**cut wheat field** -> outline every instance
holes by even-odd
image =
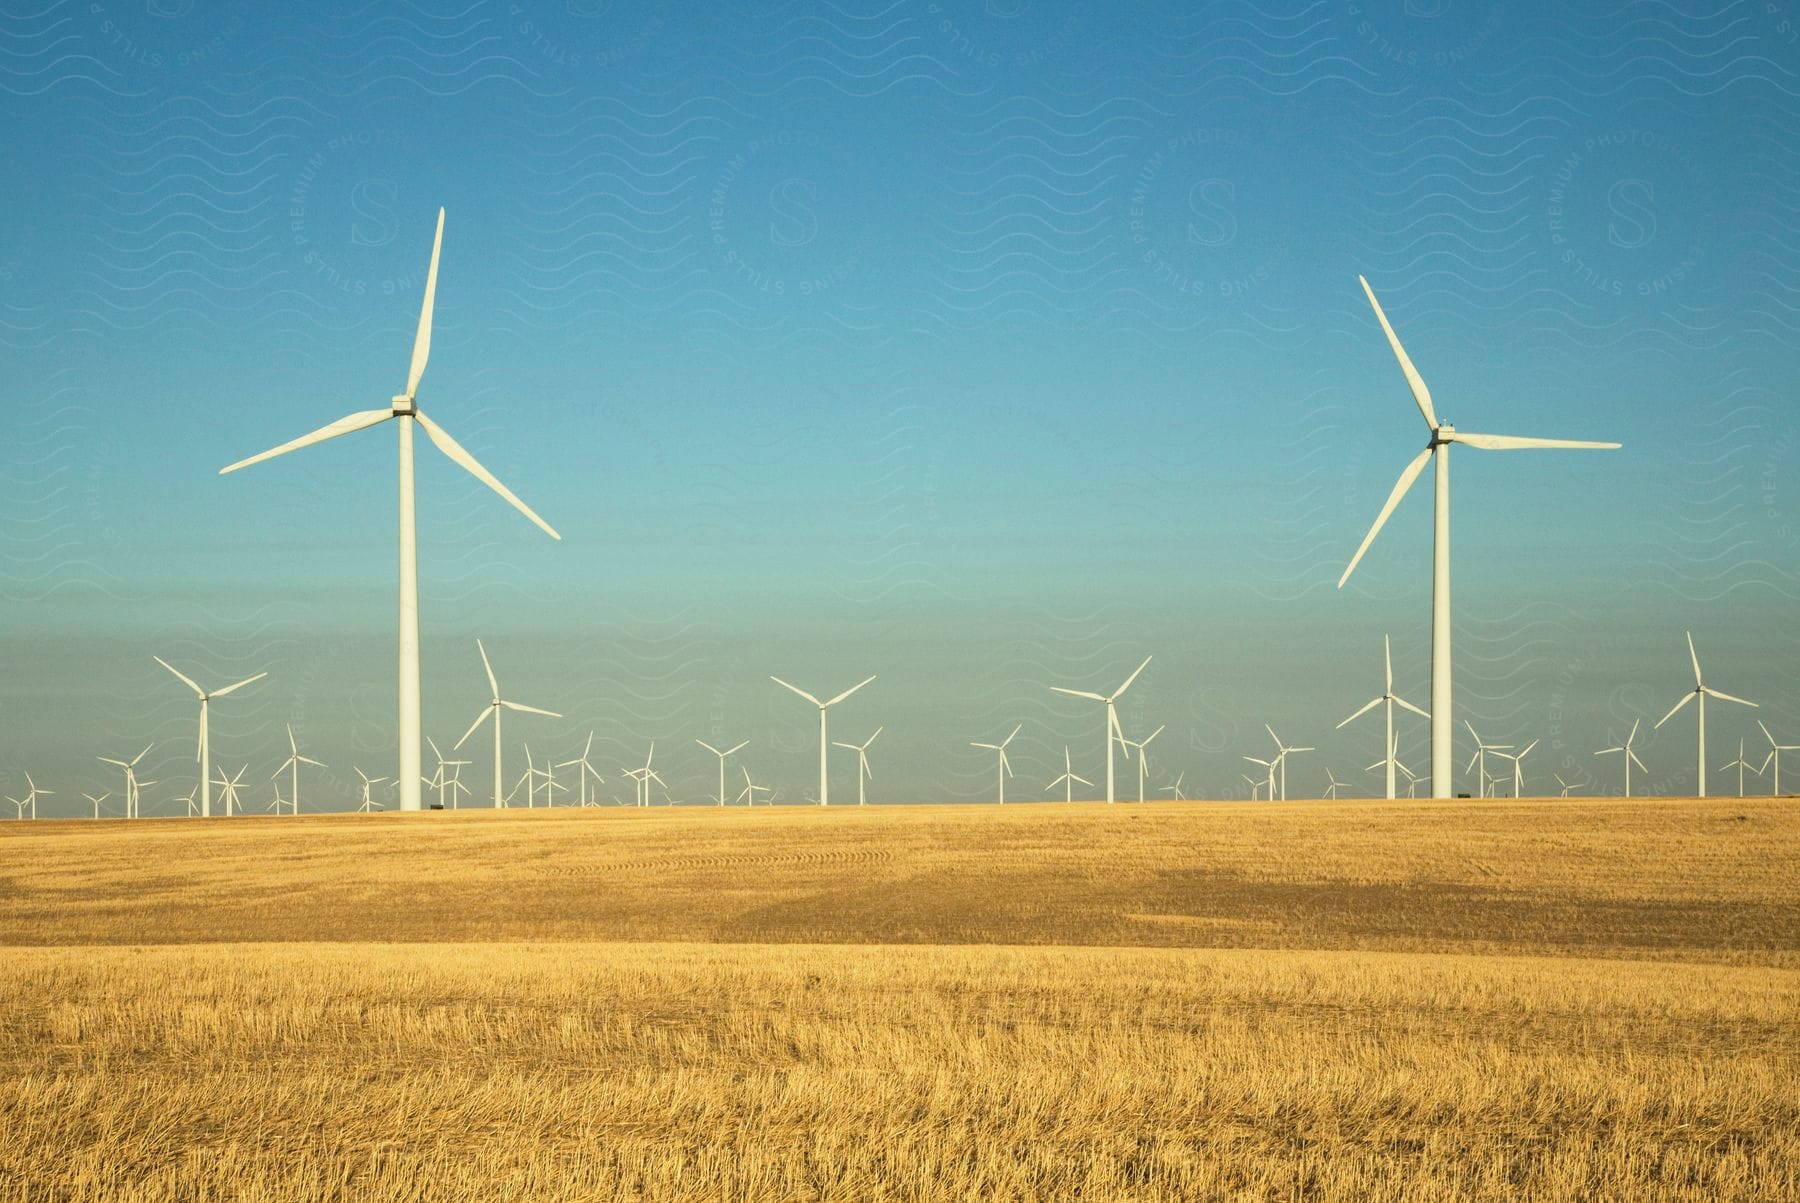
[[[1800,1198],[1800,828],[1790,801],[1716,799],[569,811],[0,825],[0,1203],[29,1200],[1113,1200],[1748,1200]]]

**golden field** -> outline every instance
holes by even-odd
[[[1800,829],[1791,802],[1710,800],[1012,806],[571,811],[0,824],[0,1201],[35,1200],[1257,1200],[1800,1199]]]

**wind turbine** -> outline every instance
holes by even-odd
[[[561,718],[560,714],[502,699],[482,641],[478,638],[477,642],[491,690],[491,701],[453,747],[455,752],[491,715],[494,727],[494,808],[504,807],[502,765],[502,736],[501,709]],[[417,757],[415,748],[413,763],[416,778]]]
[[[728,757],[745,747],[750,741],[746,740],[728,749],[722,751],[702,740],[695,740],[698,744],[713,754],[718,758],[719,778],[718,806],[722,807],[726,804],[725,781],[725,762]]]
[[[152,656],[156,661],[194,691],[200,702],[198,729],[197,755],[201,793],[201,817],[210,817],[211,786],[208,723],[209,704],[211,700],[231,693],[268,675],[266,671],[216,690],[207,691],[158,656]]]
[[[1547,448],[1584,449],[1615,449],[1619,443],[1532,438],[1466,433],[1437,418],[1428,389],[1402,346],[1366,279],[1358,277],[1400,366],[1431,435],[1426,447],[1404,468],[1388,498],[1338,583],[1341,589],[1397,505],[1430,460],[1435,460],[1435,491],[1433,557],[1431,733],[1432,737],[1432,791],[1434,798],[1447,799],[1452,796],[1453,749],[1449,557],[1450,547],[1449,447],[1453,442],[1484,450]]]
[[[1506,754],[1504,758],[1512,760],[1514,764],[1514,776],[1513,781],[1515,798],[1522,796],[1522,759],[1534,749],[1539,739],[1534,739],[1521,750],[1515,753]]]
[[[125,778],[124,787],[124,818],[138,818],[138,805],[139,791],[142,785],[135,776],[135,767],[155,744],[147,744],[142,751],[128,761],[113,758],[97,757],[100,761],[118,766],[123,769]]]
[[[1396,797],[1395,759],[1392,751],[1396,747],[1393,720],[1393,707],[1397,704],[1429,721],[1430,714],[1394,694],[1390,637],[1384,633],[1384,662],[1385,678],[1384,691],[1336,726],[1340,729],[1377,706],[1385,703],[1386,737],[1384,745],[1388,750],[1386,758],[1386,796],[1390,801]]]
[[[468,792],[468,788],[460,783],[460,768],[472,762],[465,760],[447,760],[432,738],[427,737],[427,742],[437,762],[433,775],[425,784],[438,791],[438,809],[445,809],[448,794],[448,806],[456,806],[456,790]],[[458,772],[446,775],[445,768],[455,768]]]
[[[184,803],[186,810],[186,817],[194,817],[198,809],[196,798],[200,790],[200,786],[198,782],[190,791],[190,794],[179,800]]]
[[[298,787],[298,766],[303,763],[322,768],[328,767],[317,760],[302,755],[298,752],[297,743],[290,724],[287,724],[287,733],[290,744],[290,756],[272,775],[271,780],[277,778],[284,769],[289,771],[291,776],[290,796],[287,800],[290,806],[290,813],[297,815],[299,794]],[[441,754],[439,758],[441,764]]]
[[[1484,743],[1471,724],[1465,720],[1465,725],[1469,730],[1477,745],[1477,750],[1465,771],[1479,767],[1477,797],[1489,797],[1489,780],[1485,768],[1485,755],[1491,751],[1497,753],[1510,750],[1513,745],[1489,745]]]
[[[997,802],[1003,805],[1005,801],[1005,781],[1012,773],[1005,749],[1023,728],[1021,723],[999,744],[984,743],[971,741],[972,746],[997,752]]]
[[[744,802],[749,806],[754,806],[756,793],[760,792],[765,793],[771,792],[771,787],[754,785],[747,768],[742,768],[745,784],[744,790],[737,796],[738,801]]]
[[[653,769],[654,741],[651,742],[644,767],[638,769],[626,770],[626,775],[634,779],[638,786],[638,797],[637,806],[648,807],[650,803],[649,783],[653,780],[667,788],[666,783]]]
[[[1280,762],[1280,756],[1270,760],[1266,760],[1246,755],[1242,758],[1249,762],[1264,766],[1267,772],[1267,800],[1273,800],[1275,793],[1275,782],[1277,766]]]
[[[1168,786],[1164,788],[1163,793],[1171,795],[1173,800],[1187,801],[1182,791],[1183,772]]]
[[[1559,798],[1567,798],[1575,786],[1561,778],[1560,774],[1553,774],[1560,788]]]
[[[1735,760],[1721,766],[1721,772],[1735,767],[1738,771],[1738,798],[1744,797],[1744,772],[1747,768],[1753,773],[1761,775],[1760,770],[1746,761],[1744,745],[1745,741],[1741,737],[1739,751]]]
[[[1274,791],[1275,775],[1279,772],[1279,786],[1280,798],[1284,803],[1287,799],[1285,781],[1285,762],[1288,755],[1315,751],[1313,747],[1291,747],[1283,744],[1270,725],[1265,723],[1265,729],[1277,745],[1278,753],[1273,762],[1270,762],[1271,790]]]
[[[373,799],[372,794],[372,787],[387,780],[385,776],[371,778],[359,768],[354,768],[362,782],[362,790],[361,803],[358,808],[358,813],[366,813],[384,808],[383,804]]]
[[[454,439],[420,410],[415,399],[430,349],[434,303],[445,211],[440,210],[405,391],[391,398],[389,408],[354,412],[313,432],[221,469],[221,475],[286,453],[393,419],[398,433],[399,578],[398,617],[398,701],[400,810],[419,811],[421,755],[419,636],[413,449],[413,426],[415,421],[441,453],[480,480],[555,540],[561,536],[490,473]]]
[[[1065,773],[1050,783],[1046,788],[1046,792],[1054,789],[1057,784],[1063,784],[1065,788],[1065,802],[1072,802],[1072,786],[1075,781],[1091,787],[1092,783],[1086,779],[1072,773],[1069,747],[1065,744]]]
[[[278,780],[272,779],[272,784],[274,796],[270,804],[264,809],[279,815],[283,806],[289,804],[288,800],[283,798],[280,793]],[[298,813],[293,810],[290,805],[290,813]]]
[[[1634,725],[1626,739],[1621,745],[1597,751],[1594,755],[1622,754],[1624,761],[1624,786],[1626,799],[1631,797],[1631,767],[1634,763],[1641,769],[1647,770],[1632,748],[1641,720],[1634,720]]]
[[[528,808],[535,808],[535,802],[537,794],[537,783],[542,774],[536,767],[535,761],[530,752],[529,743],[524,743],[523,747],[527,762],[527,766],[523,778],[526,787]]]
[[[1146,749],[1148,744],[1165,729],[1164,725],[1159,727],[1142,741],[1133,741],[1126,739],[1120,733],[1120,741],[1137,751],[1138,771],[1138,801],[1141,805],[1144,801],[1145,780],[1147,773],[1147,758]]]
[[[1330,800],[1337,800],[1337,791],[1346,784],[1336,780],[1334,775],[1329,768],[1327,774],[1329,783],[1324,793],[1324,797]]]
[[[1241,776],[1251,788],[1250,801],[1259,800],[1258,795],[1258,791],[1263,788],[1264,782],[1258,780],[1258,779],[1247,774],[1241,774]]]
[[[225,811],[227,818],[239,812],[239,789],[241,788],[243,775],[247,770],[247,766],[241,767],[236,774],[227,777],[221,765],[221,776],[216,781],[223,791]]]
[[[1116,701],[1130,686],[1151,660],[1152,656],[1147,656],[1134,672],[1110,695],[1058,687],[1049,687],[1056,692],[1102,702],[1105,709],[1105,741],[1107,765],[1107,804],[1115,802],[1113,741],[1115,737],[1123,741],[1116,713]]]
[[[1706,698],[1710,696],[1725,701],[1756,707],[1756,703],[1713,689],[1704,683],[1690,631],[1687,638],[1696,681],[1694,688],[1683,695],[1680,701],[1654,726],[1658,729],[1690,701],[1698,697],[1698,751],[1697,760],[1698,782],[1698,797],[1707,797],[1705,757],[1706,739],[1705,728]]]
[[[579,757],[560,763],[557,767],[578,767],[579,805],[584,808],[589,805],[588,784],[590,777],[598,784],[604,784],[604,779],[593,767],[588,759],[595,733],[591,729],[583,750]]]
[[[1800,745],[1778,745],[1766,726],[1758,719],[1758,724],[1770,745],[1770,751],[1760,771],[1767,770],[1772,759],[1774,770],[1772,793],[1775,797],[1780,795],[1780,752],[1791,750],[1800,750]]]
[[[106,798],[110,797],[110,790],[97,796],[83,792],[83,797],[90,801],[93,806],[93,819],[98,820],[100,816],[100,810],[101,804]]]
[[[1397,756],[1397,736],[1390,738],[1387,756],[1365,767],[1365,771],[1373,772],[1379,769],[1396,770],[1407,779],[1407,799],[1416,798],[1417,784],[1420,778],[1409,769]]]
[[[879,727],[860,746],[835,740],[833,745],[856,751],[859,761],[858,779],[859,791],[859,806],[866,805],[864,790],[866,780],[872,778],[872,773],[869,768],[866,752],[868,747],[872,744],[884,728]]]
[[[876,676],[872,675],[859,683],[825,702],[821,702],[811,694],[777,677],[771,676],[771,680],[807,700],[818,708],[820,729],[820,775],[819,806],[828,805],[828,753],[827,712],[829,707],[842,701],[874,680]]]

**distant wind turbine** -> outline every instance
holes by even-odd
[[[290,723],[286,728],[290,746],[290,756],[272,775],[271,780],[277,778],[283,770],[289,771],[291,779],[290,795],[287,801],[290,807],[290,813],[297,815],[299,795],[298,784],[298,768],[301,763],[323,768],[328,767],[317,760],[302,755],[298,752],[297,743]]]
[[[984,743],[971,741],[971,746],[997,752],[997,804],[1005,804],[1005,781],[1012,773],[1006,753],[1006,748],[1023,728],[1021,723],[999,744]]]
[[[1337,725],[1337,729],[1341,729],[1377,706],[1385,704],[1386,735],[1383,744],[1388,750],[1386,757],[1386,797],[1392,801],[1396,796],[1395,759],[1393,754],[1396,738],[1393,722],[1393,709],[1396,704],[1428,720],[1430,714],[1394,694],[1390,638],[1384,633],[1384,662],[1385,678],[1384,691]]]
[[[749,741],[742,741],[728,749],[722,751],[703,740],[695,740],[698,744],[713,754],[718,758],[719,781],[718,804],[722,808],[726,803],[725,774],[725,765],[726,759],[748,745]]]
[[[1329,768],[1327,774],[1329,783],[1324,793],[1324,797],[1331,800],[1337,800],[1337,791],[1344,787],[1346,783],[1337,781]]]
[[[1567,798],[1575,786],[1561,778],[1560,774],[1553,774],[1560,788],[1559,798]]]
[[[1490,779],[1485,768],[1485,757],[1489,752],[1498,753],[1510,750],[1513,745],[1491,745],[1484,742],[1470,723],[1465,720],[1465,725],[1475,740],[1477,749],[1464,773],[1479,766],[1477,797],[1488,797],[1490,793]]]
[[[213,699],[225,696],[268,675],[266,671],[216,690],[206,691],[191,679],[157,656],[152,656],[156,661],[195,692],[200,702],[198,726],[197,755],[201,793],[201,817],[211,817],[210,751],[208,725],[209,702]]]
[[[857,752],[859,766],[858,773],[859,799],[858,806],[866,804],[864,789],[866,780],[873,778],[867,760],[867,750],[884,728],[879,727],[860,745],[834,741],[834,745]]]
[[[1242,759],[1264,767],[1267,773],[1267,799],[1272,801],[1275,796],[1275,786],[1277,767],[1280,761],[1279,753],[1274,759],[1266,760],[1246,755]]]
[[[239,792],[243,784],[242,777],[247,770],[247,766],[240,767],[236,774],[227,778],[223,766],[220,767],[221,776],[215,782],[221,787],[226,817],[233,816],[241,811]]]
[[[1405,493],[1409,490],[1429,461],[1435,460],[1436,471],[1434,520],[1431,727],[1433,797],[1446,800],[1453,795],[1453,740],[1451,679],[1449,446],[1455,442],[1486,451],[1540,448],[1615,449],[1619,443],[1513,437],[1459,432],[1451,423],[1438,421],[1429,391],[1403,347],[1365,278],[1358,276],[1430,432],[1428,446],[1408,464],[1338,583],[1341,589]]]
[[[1721,766],[1721,771],[1737,768],[1738,788],[1737,795],[1740,799],[1745,796],[1744,779],[1744,773],[1746,769],[1760,776],[1760,770],[1745,759],[1745,742],[1741,737],[1739,750],[1736,759]]]
[[[1512,761],[1514,766],[1513,782],[1515,799],[1522,796],[1523,777],[1522,772],[1522,761],[1535,747],[1539,740],[1535,738],[1521,750],[1515,753],[1506,754],[1504,758]]]
[[[398,617],[399,635],[398,668],[399,806],[404,811],[420,810],[421,743],[419,626],[413,449],[413,426],[415,421],[443,454],[481,481],[554,539],[561,536],[490,473],[455,440],[417,407],[416,395],[430,352],[435,294],[445,212],[440,208],[419,320],[404,393],[392,397],[389,408],[354,412],[313,432],[221,469],[222,475],[298,449],[394,419],[398,435],[399,579]]]
[[[755,803],[755,794],[771,792],[771,787],[759,786],[754,784],[746,767],[741,767],[745,783],[743,791],[737,796],[737,800],[753,807]]]
[[[1772,794],[1780,797],[1780,755],[1782,751],[1800,750],[1800,745],[1779,745],[1766,726],[1758,719],[1758,723],[1770,746],[1770,750],[1759,773],[1767,770],[1772,760],[1774,771],[1772,786]]]
[[[101,808],[101,804],[106,798],[110,797],[110,790],[97,796],[83,792],[83,797],[90,801],[93,807],[93,813],[92,818],[96,820],[100,819]]]
[[[1636,764],[1638,768],[1647,770],[1634,751],[1633,745],[1641,720],[1634,720],[1633,728],[1621,745],[1596,751],[1595,755],[1621,754],[1624,762],[1624,797],[1631,798],[1631,765]]]
[[[863,681],[835,696],[828,701],[821,702],[811,694],[777,677],[771,676],[771,680],[803,698],[818,708],[820,739],[820,780],[818,804],[824,806],[828,804],[828,750],[830,743],[828,737],[827,712],[830,707],[844,700],[874,680],[876,676],[872,675]]]
[[[386,776],[381,776],[372,778],[359,768],[354,768],[362,782],[361,789],[361,803],[358,808],[358,813],[367,813],[375,810],[384,809],[383,804],[373,798],[372,793],[372,787],[387,780]]]
[[[1259,792],[1263,787],[1265,783],[1258,779],[1247,774],[1241,774],[1242,779],[1249,785],[1251,790],[1250,797],[1251,801],[1259,800]]]
[[[1695,677],[1695,687],[1683,695],[1679,702],[1654,726],[1658,729],[1671,718],[1690,701],[1698,697],[1698,736],[1697,753],[1698,797],[1706,797],[1706,732],[1705,728],[1706,698],[1710,697],[1756,708],[1756,703],[1713,689],[1704,683],[1690,631],[1686,636]]]
[[[1187,800],[1182,791],[1184,772],[1179,774],[1175,780],[1161,792],[1171,796],[1173,800],[1183,801]]]
[[[1139,804],[1145,802],[1145,785],[1147,773],[1147,746],[1165,729],[1166,725],[1159,727],[1141,741],[1133,741],[1120,736],[1121,742],[1136,750],[1137,754],[1138,799]]]
[[[494,726],[494,808],[504,807],[502,761],[502,732],[501,709],[561,718],[558,713],[502,699],[495,676],[481,640],[477,639],[478,648],[491,689],[491,700],[464,734],[452,748],[456,750],[491,716]],[[414,765],[416,777],[417,759],[415,754]]]
[[[143,783],[139,782],[135,774],[135,767],[155,744],[146,744],[142,751],[128,761],[105,757],[97,757],[100,761],[120,767],[124,773],[124,817],[129,819],[138,817],[139,792]]]
[[[1104,735],[1107,766],[1107,804],[1115,803],[1114,739],[1124,740],[1118,722],[1115,703],[1138,677],[1153,657],[1148,656],[1111,695],[1059,687],[1050,687],[1053,691],[1103,703],[1105,714],[1105,731]]]
[[[604,784],[604,779],[592,765],[589,760],[594,733],[591,729],[589,735],[580,756],[561,763],[556,767],[576,767],[578,771],[578,806],[585,808],[589,806],[588,782],[590,778],[597,784]]]
[[[1046,793],[1054,789],[1056,785],[1061,784],[1065,786],[1065,802],[1072,802],[1072,786],[1075,781],[1091,787],[1092,783],[1086,779],[1072,773],[1070,750],[1065,744],[1065,773],[1050,783],[1046,788]]]
[[[1276,775],[1279,774],[1279,797],[1284,803],[1287,799],[1285,776],[1285,763],[1289,755],[1311,752],[1317,749],[1310,747],[1298,746],[1292,747],[1285,745],[1275,733],[1269,724],[1265,724],[1265,729],[1277,745],[1278,754],[1270,764],[1271,780],[1271,789],[1274,789]]]

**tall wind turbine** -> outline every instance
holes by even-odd
[[[1800,745],[1781,745],[1776,742],[1766,726],[1758,719],[1758,723],[1770,746],[1770,750],[1759,773],[1768,769],[1772,760],[1774,771],[1772,786],[1772,795],[1780,796],[1780,755],[1782,751],[1800,750]]]
[[[1465,771],[1479,767],[1477,797],[1488,797],[1490,780],[1485,769],[1485,755],[1491,752],[1500,753],[1510,750],[1513,745],[1491,745],[1485,743],[1470,723],[1465,720],[1465,725],[1469,730],[1477,745],[1477,749]]]
[[[301,763],[323,768],[328,767],[317,760],[302,755],[298,752],[297,743],[290,724],[287,724],[287,733],[290,744],[290,756],[272,775],[272,780],[278,777],[283,770],[289,771],[291,776],[290,796],[285,800],[289,805],[291,814],[297,815],[299,794],[298,787],[298,768]]]
[[[435,292],[445,212],[440,208],[417,331],[404,393],[391,398],[390,408],[354,412],[313,432],[221,469],[221,475],[286,453],[393,419],[397,425],[399,489],[398,714],[400,810],[420,810],[421,746],[419,640],[413,451],[413,426],[415,421],[443,454],[484,483],[555,540],[561,536],[490,473],[455,440],[417,407],[416,395],[430,350]]]
[[[1129,740],[1120,735],[1121,742],[1137,751],[1138,801],[1141,805],[1145,800],[1145,785],[1147,773],[1147,746],[1165,729],[1166,725],[1162,725],[1141,741]]]
[[[1386,797],[1392,801],[1396,796],[1395,758],[1393,754],[1396,740],[1393,724],[1393,708],[1396,704],[1428,720],[1430,714],[1394,694],[1390,638],[1384,633],[1384,660],[1385,678],[1384,691],[1336,726],[1340,729],[1377,706],[1385,703],[1386,737],[1384,745],[1388,750],[1386,758]]]
[[[197,756],[201,789],[201,817],[210,817],[211,809],[210,750],[208,728],[209,703],[213,699],[227,695],[268,675],[266,671],[219,689],[207,691],[159,657],[153,656],[156,661],[194,691],[200,702],[198,729]]]
[[[1698,749],[1697,764],[1699,797],[1706,797],[1706,733],[1705,728],[1706,702],[1707,696],[1756,708],[1756,703],[1713,689],[1704,683],[1690,631],[1687,638],[1696,683],[1692,690],[1684,694],[1678,703],[1654,726],[1658,729],[1671,718],[1690,701],[1698,697]]]
[[[155,744],[150,744],[128,761],[113,758],[97,757],[100,761],[118,766],[124,771],[124,818],[138,818],[138,806],[139,792],[143,783],[135,777],[135,767]]]
[[[1071,765],[1070,750],[1065,744],[1065,773],[1050,783],[1046,788],[1046,792],[1054,789],[1057,784],[1063,784],[1065,788],[1065,802],[1072,802],[1072,786],[1075,781],[1091,787],[1092,782],[1073,774]]]
[[[828,738],[827,717],[828,708],[844,700],[874,680],[876,676],[872,675],[860,683],[822,703],[811,694],[777,677],[771,676],[771,680],[807,700],[818,708],[820,731],[820,772],[819,805],[824,806],[828,804],[828,749],[830,742]]]
[[[479,638],[477,642],[491,690],[491,701],[453,747],[454,752],[491,716],[494,724],[494,806],[501,809],[505,804],[502,771],[502,733],[501,710],[508,709],[523,713],[531,713],[552,717],[563,717],[554,712],[502,699],[484,646]],[[415,750],[413,777],[417,777],[417,759]],[[403,790],[402,809],[405,809]]]
[[[1739,750],[1735,759],[1721,766],[1721,771],[1728,770],[1735,767],[1737,771],[1738,783],[1738,798],[1744,797],[1744,773],[1746,769],[1761,776],[1759,769],[1745,760],[1745,741],[1741,737]]]
[[[1049,687],[1056,692],[1102,702],[1105,710],[1105,730],[1104,734],[1107,768],[1107,804],[1115,803],[1114,739],[1123,740],[1116,714],[1116,701],[1130,686],[1151,660],[1152,656],[1147,656],[1132,674],[1110,695],[1058,687]]]
[[[1023,728],[1021,723],[999,744],[984,743],[971,741],[971,746],[997,752],[997,804],[1005,804],[1005,781],[1012,773],[1005,749]]]
[[[1547,448],[1584,449],[1617,449],[1619,443],[1532,438],[1466,433],[1438,420],[1426,385],[1408,356],[1365,278],[1358,277],[1400,366],[1429,431],[1429,443],[1402,472],[1387,500],[1338,583],[1341,589],[1397,505],[1430,460],[1435,460],[1435,497],[1433,555],[1431,734],[1432,738],[1432,791],[1434,798],[1449,799],[1453,792],[1453,747],[1449,557],[1449,447],[1453,442],[1484,450]]]
[[[713,754],[718,758],[719,778],[718,806],[723,807],[726,803],[725,778],[725,762],[728,757],[745,747],[750,741],[746,740],[728,749],[722,751],[702,740],[695,740],[698,744]]]
[[[1624,765],[1624,789],[1626,798],[1631,798],[1631,767],[1634,763],[1641,769],[1647,770],[1632,748],[1641,720],[1634,720],[1634,725],[1624,742],[1619,746],[1598,750],[1594,755],[1622,754]]]
[[[834,745],[855,751],[858,755],[859,767],[858,774],[859,796],[858,806],[866,805],[864,789],[866,780],[872,779],[872,773],[868,766],[867,750],[884,728],[879,727],[860,745],[834,741]]]

